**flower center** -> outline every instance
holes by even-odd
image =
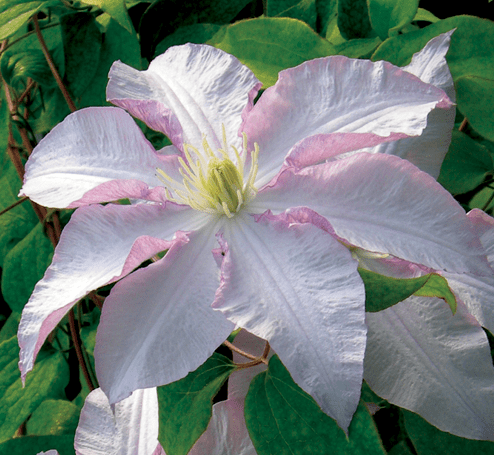
[[[205,137],[202,144],[204,153],[199,152],[196,148],[184,143],[184,153],[186,160],[179,157],[180,166],[179,171],[183,179],[180,183],[170,177],[161,169],[157,168],[157,176],[165,185],[166,195],[169,200],[181,204],[186,204],[197,210],[213,213],[225,214],[230,219],[245,204],[252,200],[257,193],[254,183],[257,174],[259,149],[256,143],[251,154],[251,166],[248,174],[244,180],[244,168],[247,156],[247,137],[243,132],[243,154],[241,155],[235,147],[231,146],[235,154],[233,158],[236,162],[232,161],[227,152],[228,148],[225,131],[223,126],[223,149],[218,149],[218,154],[214,154]]]

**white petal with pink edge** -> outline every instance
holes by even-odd
[[[151,388],[143,390],[136,390],[131,396],[115,405],[113,411],[110,405],[108,399],[102,390],[99,388],[92,391],[87,397],[82,410],[74,441],[75,450],[77,455],[151,455],[158,445],[158,402],[156,388]]]
[[[161,181],[156,177],[156,168],[165,166],[132,118],[122,109],[110,107],[93,107],[74,112],[52,130],[36,147],[26,165],[26,172],[23,186],[19,195],[25,195],[41,205],[60,208],[69,207],[71,203],[82,198],[85,193],[104,183],[114,180],[137,181],[128,195],[122,192],[111,199],[100,199],[96,202],[105,202],[125,197],[142,197],[147,188],[162,187]]]
[[[222,266],[222,280],[213,307],[221,311],[232,321],[256,335],[268,340],[298,385],[313,397],[323,410],[337,420],[341,428],[347,429],[359,400],[366,330],[364,319],[364,287],[357,270],[357,265],[346,248],[339,244],[332,236],[310,224],[292,224],[268,214],[261,216],[257,222],[249,214],[241,213],[224,225],[224,234],[227,250]]]
[[[379,395],[394,404],[417,413],[441,430],[466,438],[494,440],[494,370],[487,338],[481,327],[462,302],[458,300],[458,309],[454,317],[449,307],[444,301],[434,298],[412,297],[381,312],[366,314],[369,329],[366,349],[364,377],[372,389]]]
[[[351,59],[341,56],[335,56],[313,60],[281,72],[277,84],[267,89],[247,116],[242,128],[246,132],[250,143],[257,142],[260,148],[259,172],[258,176],[260,184],[266,184],[279,168],[290,149],[301,140],[313,135],[338,132],[369,133],[386,137],[397,133],[414,136],[421,134],[427,123],[427,115],[434,108],[448,108],[452,103],[443,91],[386,62],[375,62]]]
[[[388,253],[403,259],[428,266],[438,270],[454,271],[459,273],[470,272],[488,276],[492,273],[481,245],[465,212],[452,196],[431,177],[407,161],[394,156],[377,154],[360,153],[347,158],[306,168],[299,171],[289,168],[281,172],[268,186],[263,188],[249,206],[249,210],[259,213],[267,209],[280,213],[291,207],[306,206],[327,219],[335,230],[336,234],[352,244],[373,252]]]
[[[19,364],[23,379],[33,367],[34,360],[45,339],[76,301],[80,299],[92,290],[125,276],[144,261],[173,245],[174,232],[181,228],[195,229],[203,225],[209,217],[201,212],[193,211],[187,207],[168,203],[164,206],[143,204],[132,206],[109,205],[104,206],[97,205],[78,209],[72,216],[71,220],[64,229],[52,261],[43,278],[36,286],[30,299],[24,308],[18,332],[19,343],[21,348]]]
[[[181,151],[183,142],[199,148],[204,134],[212,147],[217,149],[223,145],[222,134],[222,125],[224,125],[229,144],[234,145],[240,150],[242,143],[238,133],[243,117],[252,107],[253,100],[261,84],[250,70],[231,55],[210,46],[189,43],[183,46],[172,47],[151,62],[148,70],[140,72],[120,62],[116,62],[110,71],[110,81],[107,88],[107,98],[110,102],[126,109],[134,116],[146,122],[151,128],[165,133]]]
[[[161,260],[135,272],[115,285],[104,305],[96,338],[95,357],[97,377],[101,386],[113,404],[127,397],[133,390],[167,384],[182,378],[205,362],[213,352],[228,336],[235,326],[220,313],[210,308],[218,285],[218,269],[211,251],[217,244],[214,235],[218,227],[214,221],[198,230],[187,234],[180,233],[180,243],[175,243]]]

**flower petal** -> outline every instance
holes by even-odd
[[[494,333],[494,304],[493,300],[494,292],[494,271],[493,274],[483,277],[470,274],[461,274],[443,273],[449,284],[455,293],[464,301],[470,311],[476,318],[482,326],[486,328],[492,333]],[[487,253],[487,258],[492,267],[494,267],[494,219],[480,210],[474,209],[467,214],[474,224],[475,229]]]
[[[111,107],[93,107],[74,112],[52,130],[36,147],[26,165],[26,172],[23,186],[20,193],[45,206],[62,208],[79,206],[94,202],[106,202],[122,198],[142,198],[162,200],[164,192],[160,180],[155,176],[157,167],[167,167],[166,160],[159,157],[131,117],[123,110]],[[107,183],[100,196],[96,191],[90,200],[76,204],[87,192]],[[118,181],[109,188],[107,182]],[[153,193],[150,188],[157,187]]]
[[[244,406],[242,400],[230,400],[219,402],[213,405],[212,412],[213,414],[207,429],[194,445],[188,455],[256,455],[257,453],[249,436],[246,426],[244,416]]]
[[[224,238],[228,246],[222,266],[222,280],[213,307],[220,310],[232,321],[258,336],[268,340],[296,382],[308,393],[312,395],[323,411],[334,417],[343,429],[347,429],[359,400],[366,330],[364,319],[364,287],[349,251],[325,232],[310,224],[292,224],[268,214],[261,216],[257,222],[246,213],[240,213],[224,226]]]
[[[77,301],[96,288],[115,281],[131,272],[137,266],[157,253],[169,248],[174,243],[173,236],[179,227],[193,229],[202,225],[206,221],[204,214],[191,210],[187,207],[168,203],[164,206],[142,204],[133,206],[108,205],[103,207],[98,205],[80,208],[72,216],[71,220],[64,229],[52,261],[43,278],[36,286],[30,299],[24,308],[18,332],[19,344],[21,348],[19,365],[23,379],[33,367],[34,360],[46,338],[72,306]]]
[[[74,441],[75,450],[77,455],[151,455],[158,445],[158,402],[156,388],[152,388],[144,390],[136,390],[131,396],[115,405],[113,411],[108,399],[102,390],[99,388],[92,391],[87,397],[82,410]]]
[[[415,136],[421,134],[427,123],[427,115],[434,108],[447,108],[452,104],[443,91],[421,81],[416,77],[386,62],[350,59],[340,55],[308,61],[297,67],[280,72],[277,84],[267,89],[247,116],[242,128],[247,134],[250,143],[257,142],[260,148],[258,177],[260,184],[266,184],[279,168],[290,149],[301,140],[313,135],[337,132],[368,133],[397,139],[406,135]]]
[[[216,224],[212,222],[197,231],[188,234],[180,233],[179,240],[169,250],[163,259],[135,272],[115,285],[105,302],[96,337],[95,358],[97,375],[100,385],[112,404],[130,395],[133,390],[167,384],[182,378],[201,365],[228,336],[235,326],[220,313],[212,310],[210,306],[218,284],[218,270],[211,251],[215,245]]]
[[[441,430],[466,438],[494,440],[494,371],[487,337],[475,319],[468,312],[462,302],[458,301],[458,309],[454,317],[446,303],[436,298],[412,297],[379,313],[366,313],[369,330],[365,362],[364,378],[376,393],[392,403],[417,413]]]
[[[485,257],[485,253],[464,211],[448,192],[441,187],[432,177],[418,169],[407,161],[390,155],[360,153],[350,157],[297,171],[289,168],[281,172],[271,184],[260,191],[249,207],[253,212],[260,213],[268,208],[278,213],[291,207],[306,206],[323,216],[331,223],[337,235],[354,245],[373,252],[388,253],[403,259],[428,266],[438,270],[447,270],[459,273],[470,272],[486,275],[493,274]]]
[[[251,71],[233,56],[211,46],[188,43],[182,46],[172,47],[151,62],[148,70],[140,72],[120,62],[115,62],[110,71],[110,79],[107,89],[107,100],[126,109],[134,116],[146,122],[151,128],[165,133],[181,151],[184,142],[200,148],[204,134],[213,148],[219,148],[223,146],[222,125],[224,125],[229,143],[241,149],[242,142],[238,135],[243,116],[252,108],[253,100],[262,84],[257,79]]]
[[[363,150],[372,153],[382,153],[395,155],[408,160],[424,171],[437,178],[444,158],[451,142],[451,136],[455,118],[455,106],[451,105],[448,109],[436,109],[430,112],[427,121],[427,126],[420,136],[411,137],[392,142],[383,143],[375,147]],[[428,42],[424,48],[413,56],[411,63],[402,69],[418,77],[423,81],[444,90],[450,99],[455,102],[455,93],[453,81],[445,56],[449,48],[450,40],[453,30],[433,38]]]

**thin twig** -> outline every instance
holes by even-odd
[[[14,208],[18,205],[19,205],[25,201],[28,200],[28,197],[23,197],[17,201],[1,211],[0,212],[0,216]]]
[[[233,351],[243,356],[252,360],[255,360],[259,358],[238,348],[231,343],[227,340],[226,340],[222,343],[226,346]]]
[[[460,126],[458,131],[460,131],[461,132],[465,130],[468,124],[468,120],[465,116]]]
[[[88,386],[91,391],[95,389],[94,385],[89,375],[88,370],[86,366],[82,352],[78,334],[76,328],[74,311],[72,307],[69,312],[69,325],[71,333],[72,340],[74,341],[74,345],[79,363],[86,382]]]
[[[255,356],[242,350],[235,346],[226,339],[223,344],[233,351],[243,356],[252,360],[251,362],[241,363],[235,363],[235,365],[238,369],[247,368],[261,364],[261,363],[268,364],[267,357],[270,351],[270,347],[269,342],[267,342],[263,353],[260,357]]]
[[[47,47],[41,32],[39,24],[37,15],[33,15],[33,20],[36,34],[40,43],[43,53],[46,59],[52,73],[68,105],[71,112],[75,112],[77,109],[68,92],[60,76],[52,58]]]

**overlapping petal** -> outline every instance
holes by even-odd
[[[289,168],[281,172],[273,182],[262,190],[251,204],[252,209],[259,213],[268,208],[279,214],[290,207],[307,206],[329,220],[337,235],[355,245],[370,251],[386,253],[440,270],[448,270],[460,273],[469,272],[485,275],[492,273],[485,257],[485,253],[468,219],[459,204],[434,179],[405,160],[387,155],[360,153],[343,159],[299,170]]]
[[[88,292],[106,284],[115,281],[131,272],[137,266],[157,253],[169,248],[174,243],[173,236],[180,227],[192,230],[202,226],[208,215],[194,211],[186,207],[168,203],[164,206],[143,204],[132,206],[108,205],[103,207],[99,205],[81,208],[74,213],[71,220],[64,230],[50,266],[47,270],[44,277],[36,286],[31,298],[24,308],[19,328],[18,336],[21,349],[19,366],[23,377],[32,369],[35,358],[45,339],[76,301],[85,296]]]
[[[163,54],[152,61],[147,71],[140,72],[120,62],[114,64],[110,72],[110,81],[107,88],[107,99],[114,104],[124,108],[134,116],[146,122],[151,128],[165,133],[181,151],[184,142],[199,148],[205,134],[210,145],[217,149],[223,146],[222,125],[224,125],[229,144],[234,145],[240,150],[242,142],[238,135],[243,116],[252,108],[253,99],[262,85],[248,68],[240,63],[235,57],[213,47],[188,43],[183,46],[170,48]]]
[[[364,321],[364,287],[349,251],[325,232],[308,223],[302,225],[292,224],[268,214],[261,216],[257,222],[248,214],[239,214],[224,226],[224,239],[228,246],[222,267],[222,280],[213,307],[222,311],[229,319],[258,336],[268,340],[294,379],[306,392],[311,394],[324,411],[336,419],[342,428],[347,429],[359,400],[366,329]]]
[[[362,149],[364,151],[374,153],[383,153],[398,156],[408,160],[422,170],[437,178],[444,158],[450,145],[455,117],[455,106],[452,105],[445,109],[435,109],[428,114],[427,125],[421,135],[402,139],[392,142],[385,142],[375,147]],[[402,69],[418,77],[424,82],[431,84],[443,90],[454,103],[455,93],[453,81],[445,56],[449,48],[452,31],[440,35],[430,40],[424,48],[413,56],[411,63]]]
[[[407,135],[420,135],[426,126],[428,113],[435,108],[449,108],[451,102],[443,91],[421,81],[416,77],[386,62],[349,59],[341,55],[308,61],[297,67],[282,71],[275,86],[268,88],[248,115],[242,127],[251,143],[258,142],[261,151],[258,176],[260,185],[267,183],[281,165],[285,156],[296,143],[310,136],[337,132],[352,133],[370,133],[394,140]]]
[[[77,455],[149,455],[153,454],[158,445],[158,402],[156,388],[152,388],[144,390],[136,390],[131,396],[111,407],[107,397],[102,390],[99,388],[94,390],[87,396],[76,432],[74,444]]]
[[[218,227],[215,223],[211,223],[189,234],[177,233],[177,240],[162,260],[136,272],[116,284],[104,305],[96,339],[95,357],[97,377],[101,386],[112,404],[127,397],[134,389],[158,386],[181,379],[201,365],[227,337],[234,327],[221,313],[210,309],[218,283],[218,269],[211,252],[216,242],[214,235]]]
[[[375,392],[392,403],[415,412],[440,429],[466,438],[494,440],[494,372],[487,338],[481,327],[462,302],[458,300],[458,309],[454,317],[449,307],[444,301],[434,298],[412,297],[381,312],[366,314],[369,329],[364,366],[364,378]]]
[[[490,275],[484,276],[479,276],[472,274],[463,274],[443,273],[452,289],[465,303],[470,311],[476,318],[482,326],[486,328],[492,333],[494,333],[494,272]],[[492,267],[494,267],[494,219],[480,210],[476,209],[469,212],[467,216],[471,219],[482,244],[486,251],[488,260]]]
[[[36,147],[26,165],[25,181],[20,193],[45,206],[59,208],[80,206],[95,202],[106,202],[128,197],[155,200],[164,200],[164,193],[161,182],[156,176],[156,168],[160,167],[170,173],[176,166],[176,161],[171,157],[160,157],[129,115],[121,109],[109,107],[96,107],[80,110],[70,115],[50,132]],[[80,201],[89,190],[93,190],[91,197]],[[93,191],[102,184],[98,191]]]

